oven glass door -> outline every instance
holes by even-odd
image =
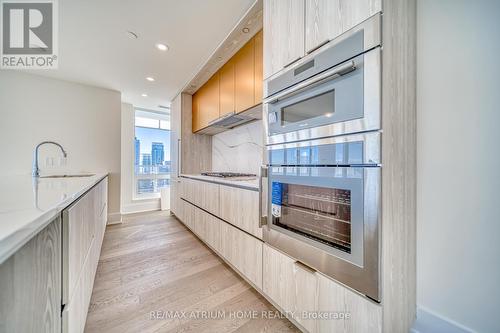
[[[359,266],[363,265],[363,191],[364,167],[270,167],[269,180],[270,192],[270,217],[271,227],[292,237],[300,239]]]
[[[364,114],[363,71],[363,54],[352,60],[356,63],[356,69],[349,73],[339,77],[335,77],[320,84],[314,85],[298,93],[291,93],[289,97],[284,97],[274,102],[268,104],[268,113],[269,135],[273,135],[340,122],[356,119],[363,118]]]

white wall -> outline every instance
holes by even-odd
[[[60,152],[49,146],[40,150],[40,166],[42,172],[109,172],[109,206],[110,220],[119,219],[120,187],[120,104],[121,94],[118,92],[19,72],[1,70],[0,75],[0,142],[1,152],[0,175],[4,177],[10,174],[31,174],[33,148],[42,140],[53,140],[63,145],[68,153],[66,165],[58,166]],[[46,156],[54,156],[56,166],[52,167],[45,166]]]
[[[121,200],[120,205],[122,214],[126,214],[152,210],[156,210],[160,208],[160,199],[140,199],[138,200],[133,198],[133,192],[135,189],[133,178],[134,172],[134,152],[135,148],[134,144],[135,132],[135,112],[133,104],[123,103],[121,107],[122,118],[121,125]]]
[[[419,0],[417,22],[418,31],[417,60],[418,145],[417,300],[421,313],[434,315],[453,322],[459,326],[480,332],[500,332],[500,102],[500,1],[440,0]]]
[[[263,137],[263,125],[261,120],[259,120],[218,134],[213,136],[212,141],[212,167],[213,171],[235,172],[259,174],[262,161]]]

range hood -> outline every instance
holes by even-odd
[[[208,126],[201,130],[195,133],[200,134],[214,135],[242,125],[262,118],[262,103],[257,105],[240,113],[232,112],[211,121]]]

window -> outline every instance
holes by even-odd
[[[169,187],[170,183],[170,172],[171,168],[170,155],[170,119],[169,115],[165,113],[136,109],[135,114],[134,170],[135,198],[158,198],[160,189]]]

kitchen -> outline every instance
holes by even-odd
[[[0,70],[0,129],[3,157],[0,206],[0,332],[494,332],[499,330],[500,271],[495,263],[500,252],[496,171],[500,162],[493,145],[500,139],[494,125],[500,120],[494,104],[500,66],[491,60],[500,50],[500,42],[487,36],[500,29],[496,16],[500,8],[494,1],[334,0],[225,0],[137,3],[45,0],[28,11],[29,2],[2,0],[2,57],[8,58]],[[12,67],[25,65],[20,47],[26,40],[41,45],[40,68]],[[30,18],[25,39],[10,33],[23,23],[21,10]],[[50,18],[51,29],[36,29],[47,21],[31,19],[31,15]],[[470,63],[486,63],[489,70],[466,70]],[[50,69],[47,58],[59,66]]]

